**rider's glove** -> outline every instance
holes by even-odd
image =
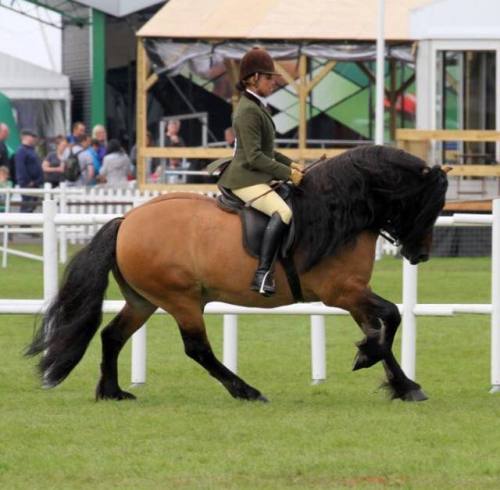
[[[291,168],[297,170],[304,173],[305,165],[300,163],[292,162],[290,165]]]
[[[304,174],[300,171],[293,168],[292,168],[291,172],[290,179],[295,186],[299,186]]]

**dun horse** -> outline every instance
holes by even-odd
[[[251,307],[274,307],[293,303],[293,297],[282,266],[276,265],[277,294],[267,299],[249,289],[257,261],[243,250],[241,225],[238,216],[222,211],[213,199],[189,193],[174,193],[157,198],[106,224],[70,262],[58,293],[27,351],[27,355],[42,354],[39,369],[45,386],[52,387],[62,382],[79,362],[102,320],[102,305],[110,270],[114,274],[126,302],[125,306],[102,331],[102,353],[101,376],[96,389],[96,399],[127,399],[135,397],[119,387],[116,358],[127,340],[160,306],[176,319],[183,340],[186,354],[200,364],[236,398],[250,400],[267,400],[262,394],[226,368],[214,355],[208,340],[203,317],[204,305],[213,300]],[[428,260],[433,226],[444,205],[447,186],[446,174],[439,166],[429,167],[421,160],[400,150],[377,145],[353,149],[313,167],[292,195],[296,235],[292,253],[299,272],[304,302],[318,301],[348,310],[366,337],[359,343],[353,369],[367,368],[382,360],[391,396],[410,402],[427,399],[419,385],[405,376],[392,351],[393,340],[401,319],[396,305],[372,292],[369,286],[374,262],[375,243],[380,232],[384,232],[401,244],[401,254],[414,264]]]

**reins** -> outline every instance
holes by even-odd
[[[399,240],[395,239],[387,233],[382,230],[380,230],[379,233],[379,235],[383,237],[386,240],[393,245],[398,246],[399,246]]]

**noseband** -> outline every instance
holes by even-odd
[[[401,243],[400,238],[398,235],[394,226],[390,220],[388,220],[384,226],[384,227],[379,230],[379,235],[380,235],[390,243],[395,246],[398,247]]]

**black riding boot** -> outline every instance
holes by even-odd
[[[259,263],[258,267],[251,285],[251,289],[265,296],[270,296],[275,293],[275,283],[272,268],[275,259],[284,234],[288,227],[282,220],[278,213],[273,213],[265,230],[262,242]]]

